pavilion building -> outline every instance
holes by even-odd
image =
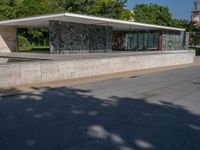
[[[165,26],[156,25],[141,23],[130,21],[126,21],[107,18],[92,16],[78,14],[68,13],[63,13],[59,14],[55,14],[31,17],[2,21],[0,21],[0,52],[12,52],[18,50],[17,33],[18,28],[49,28],[50,44],[50,54],[60,53],[64,54],[69,53],[97,53],[101,52],[124,51],[129,51],[133,52],[140,51],[165,51],[180,50],[184,50],[188,49],[189,35],[184,29]]]

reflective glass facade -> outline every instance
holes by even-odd
[[[143,31],[135,32],[122,32],[117,31],[113,32],[113,50],[117,50],[134,51],[145,51],[172,50],[184,50],[188,48],[189,36],[190,35],[186,32],[174,31],[157,31],[141,32]]]
[[[119,32],[114,32],[113,35],[113,49],[116,50],[120,50],[137,51],[145,51],[158,50],[159,48],[159,36],[160,32],[158,31],[154,31],[150,32],[125,32],[127,33]],[[121,46],[118,46],[119,45]]]

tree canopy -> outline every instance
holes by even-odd
[[[90,14],[98,16],[102,16],[107,17],[125,19],[130,19],[132,16],[131,10],[125,9],[125,7],[127,0],[1,0],[0,3],[0,20],[7,19],[23,17],[44,14],[53,13],[66,12],[70,12],[86,14]]]
[[[152,3],[150,4],[138,4],[133,8],[135,16],[134,14],[134,17],[135,21],[146,23],[156,24],[161,25],[167,26],[171,25],[172,19],[172,15],[169,10],[168,7],[163,6],[156,4],[152,4]]]
[[[169,10],[170,9],[166,6],[164,6],[156,4],[150,3],[151,4],[147,4],[141,3],[143,4],[138,4],[133,7],[134,15],[134,17],[135,21],[140,22],[154,24],[168,26],[183,28],[185,28],[189,30],[194,29],[192,22],[188,21],[189,20],[177,19],[173,18],[173,16]]]

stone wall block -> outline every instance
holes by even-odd
[[[43,62],[45,63],[41,63],[41,69],[42,77],[42,81],[54,81],[59,80],[59,67],[58,62]]]
[[[66,79],[70,79],[74,77],[74,73],[75,71],[74,66],[74,62],[72,61],[60,61],[59,63],[58,61],[59,75],[59,80]]]
[[[41,64],[38,62],[39,63],[32,62],[34,63],[25,63],[21,64],[21,82],[24,83],[28,83],[41,82],[42,80]]]
[[[21,67],[20,65],[16,65],[12,64],[14,65],[0,65],[0,87],[7,86],[17,85],[21,83]]]

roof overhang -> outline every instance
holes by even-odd
[[[149,24],[141,23],[130,21],[126,21],[114,19],[99,17],[84,15],[69,13],[62,13],[60,14],[55,14],[39,16],[23,18],[19,19],[8,20],[4,21],[0,21],[0,26],[9,26],[24,27],[26,28],[31,27],[35,28],[34,27],[38,28],[39,27],[47,27],[49,26],[49,22],[50,20],[59,21],[72,22],[76,23],[100,25],[107,26],[105,25],[112,26],[114,30],[168,30],[181,31],[185,31],[185,29],[180,28],[176,28],[172,27],[164,26]]]

